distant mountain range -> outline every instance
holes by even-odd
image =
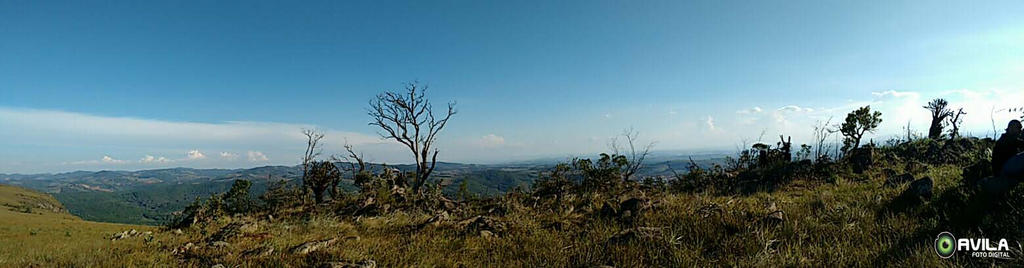
[[[266,166],[246,169],[206,169],[178,168],[132,171],[81,171],[53,174],[0,174],[0,183],[20,186],[52,194],[73,214],[87,220],[139,224],[162,224],[171,218],[173,212],[179,211],[198,197],[203,198],[215,193],[225,192],[236,179],[244,179],[253,182],[251,193],[255,196],[264,192],[269,182],[283,180],[296,185],[300,184],[301,166]],[[445,181],[444,192],[453,195],[464,180],[469,191],[481,195],[497,195],[516,187],[529,188],[540,173],[549,169],[560,160],[553,159],[495,165],[486,165],[439,162],[431,178]],[[671,176],[672,172],[685,172],[691,158],[701,166],[709,166],[723,161],[724,154],[688,155],[652,155],[643,169],[639,172],[641,176]],[[350,178],[345,178],[341,186],[346,191],[357,191]],[[401,170],[410,171],[416,168],[412,165],[388,165]],[[371,164],[369,168],[380,170],[380,164]]]

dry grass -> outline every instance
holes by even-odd
[[[773,192],[740,196],[712,196],[693,194],[669,194],[653,197],[658,204],[631,224],[589,215],[590,208],[580,208],[571,213],[557,213],[531,208],[512,209],[505,216],[494,216],[504,227],[497,237],[486,237],[457,226],[458,220],[468,218],[472,213],[453,215],[452,220],[416,230],[415,226],[433,215],[401,212],[378,217],[351,218],[325,213],[269,221],[265,216],[227,217],[189,229],[179,235],[166,231],[156,232],[150,242],[141,237],[111,242],[103,236],[128,227],[123,225],[89,223],[67,219],[55,223],[42,215],[13,218],[4,213],[2,234],[5,241],[18,241],[18,246],[1,245],[4,266],[23,266],[36,264],[120,266],[207,266],[223,263],[229,267],[270,266],[306,267],[329,261],[352,261],[372,260],[385,267],[427,266],[456,267],[572,267],[607,265],[622,267],[791,266],[839,267],[856,266],[911,266],[918,267],[988,265],[993,261],[963,258],[939,259],[930,246],[938,232],[957,228],[948,224],[949,214],[957,214],[959,169],[953,166],[931,168],[926,174],[936,181],[936,194],[930,202],[904,211],[891,211],[890,204],[903,188],[886,186],[877,171],[869,172],[864,181],[842,178],[834,183],[795,181]],[[258,222],[257,230],[226,239],[227,247],[210,246],[210,236],[234,222]],[[294,254],[289,251],[304,242],[339,238],[332,246],[306,255]],[[786,213],[784,223],[771,223],[764,219],[771,201]],[[1022,223],[1016,219],[990,218],[981,227]],[[616,234],[635,227],[645,227],[627,239],[609,240]],[[180,254],[170,253],[188,242],[198,246]],[[256,253],[266,248],[274,248],[273,253],[261,257]],[[1011,230],[1001,234],[1020,238],[1020,230]],[[997,261],[998,265],[1021,265],[1020,261]],[[44,228],[36,235],[28,235],[31,228]],[[561,229],[552,227],[551,222],[565,223]],[[72,237],[64,237],[64,230],[72,231]]]

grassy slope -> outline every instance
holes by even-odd
[[[61,210],[56,211],[42,208],[38,204],[48,204],[54,207],[63,208],[54,198],[46,194],[14,186],[0,185],[0,204],[5,204],[0,210],[0,267],[53,266],[87,265],[114,266],[123,264],[130,265],[144,265],[150,262],[166,262],[170,259],[156,259],[134,249],[143,247],[141,240],[135,241],[112,241],[107,238],[114,233],[130,229],[136,229],[140,231],[150,230],[152,227],[92,222],[84,221]],[[31,212],[27,212],[26,207],[31,207]]]
[[[957,206],[960,169],[951,165],[933,168],[915,177],[929,176],[935,180],[935,195],[929,203],[899,212],[891,212],[888,205],[904,187],[885,187],[882,176],[874,170],[860,178],[839,178],[835,183],[795,181],[775,191],[742,196],[716,196],[677,194],[653,197],[660,204],[642,216],[634,226],[658,227],[652,234],[621,242],[610,242],[608,237],[631,226],[612,220],[581,216],[582,207],[572,213],[540,211],[526,208],[514,209],[496,218],[507,226],[497,239],[467,233],[454,223],[472,214],[453,215],[454,220],[413,232],[411,228],[432,215],[397,213],[376,217],[353,218],[326,214],[269,221],[261,215],[256,232],[227,239],[231,246],[220,248],[207,246],[211,235],[224,226],[241,219],[222,218],[205,226],[185,230],[184,236],[158,231],[150,243],[138,238],[114,241],[102,239],[102,235],[126,228],[122,225],[86,224],[69,217],[67,224],[53,223],[53,217],[0,217],[4,221],[3,238],[23,242],[17,246],[5,246],[0,265],[44,263],[71,264],[119,264],[146,265],[152,262],[179,265],[206,266],[218,264],[249,266],[258,265],[305,267],[328,261],[357,261],[371,259],[387,268],[417,265],[446,267],[587,266],[607,264],[619,267],[664,266],[674,267],[709,266],[907,266],[920,267],[984,265],[991,261],[959,257],[948,260],[938,258],[930,245],[939,231],[949,231],[966,236],[982,236],[968,229],[1007,230],[998,234],[989,233],[983,236],[1018,239],[1022,234],[1020,228],[997,228],[1002,224],[1017,226],[1022,220],[996,219],[963,228],[953,227],[945,220],[960,213]],[[290,249],[304,242],[330,238],[341,239],[333,246],[304,256],[288,253]],[[761,221],[769,211],[764,206],[773,201],[786,213],[784,224],[769,224]],[[180,255],[172,255],[171,250],[190,242],[201,246]],[[255,257],[244,252],[267,247],[275,249],[269,256]],[[561,230],[549,227],[551,222],[576,222]],[[31,226],[49,226],[34,236],[28,235]],[[1018,262],[997,261],[1001,265],[1022,265]],[[1018,187],[1012,197],[1020,199],[1022,187]],[[72,229],[72,238],[63,237],[66,229]]]
[[[929,203],[901,212],[890,212],[890,203],[905,187],[886,187],[879,173],[869,173],[856,182],[841,178],[835,183],[796,181],[775,192],[741,196],[667,195],[659,198],[661,205],[644,215],[635,226],[658,227],[651,237],[643,236],[624,242],[609,242],[609,237],[630,227],[612,220],[590,219],[580,220],[578,214],[541,212],[528,209],[516,210],[499,219],[508,226],[499,238],[487,238],[465,233],[450,222],[416,231],[409,229],[431,216],[399,213],[378,217],[353,219],[335,216],[317,216],[262,224],[259,239],[245,238],[230,239],[232,246],[220,249],[202,248],[182,257],[191,264],[208,265],[219,263],[247,265],[264,264],[307,266],[326,261],[371,259],[386,267],[418,265],[450,267],[566,266],[575,267],[607,264],[622,267],[665,266],[669,267],[738,266],[904,266],[921,267],[983,265],[992,261],[960,257],[944,260],[936,256],[930,243],[941,230],[959,232],[943,220],[943,213],[958,214],[959,210],[943,207],[956,193],[961,170],[951,165],[932,169],[916,177],[929,176],[935,180],[935,196]],[[361,239],[342,239],[337,246],[305,256],[287,254],[288,249],[307,241],[357,236]],[[200,242],[232,219],[222,219],[210,226],[189,230],[185,236],[168,237],[170,243]],[[787,214],[785,223],[776,225],[762,222],[768,202],[774,202]],[[246,257],[238,252],[272,246],[276,253],[264,258]],[[580,225],[562,230],[545,227],[552,222],[571,222],[575,220]],[[1012,240],[1022,236],[1018,230],[1001,234]],[[998,261],[1003,265],[1021,265],[1019,261],[1012,263]]]

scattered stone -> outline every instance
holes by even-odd
[[[480,232],[480,236],[486,238],[495,238],[498,236],[493,233],[493,232],[486,230],[481,230]]]
[[[417,230],[422,229],[428,226],[436,226],[441,224],[441,222],[446,221],[450,218],[449,213],[446,211],[442,211],[442,212],[428,219],[422,223],[418,224],[416,227]]]
[[[933,183],[932,179],[928,177],[923,178],[918,180],[913,181],[903,193],[910,196],[915,197],[921,198],[927,200],[932,198],[932,193]]]
[[[132,230],[129,230],[113,234],[111,237],[112,242],[113,241],[135,237],[143,235],[144,233],[139,232],[134,229],[130,229]],[[147,232],[144,234],[148,235],[152,233],[151,232]]]
[[[243,224],[239,227],[239,231],[243,233],[254,233],[258,231],[259,225],[255,222],[248,222]]]
[[[194,244],[190,242],[184,245],[173,250],[171,253],[175,255],[184,254],[196,248],[195,244]]]
[[[303,255],[331,246],[339,239],[335,238],[325,240],[306,242],[296,247],[291,250],[292,254],[298,254]]]
[[[885,182],[885,186],[889,187],[893,187],[901,185],[905,183],[910,182],[914,180],[914,176],[909,173],[905,173],[900,175],[888,177]]]
[[[779,209],[774,201],[770,201],[766,207],[769,212],[765,217],[765,221],[772,224],[782,224],[785,220],[784,216],[784,212],[780,209]]]
[[[211,246],[220,248],[225,247],[231,246],[230,245],[230,244],[224,241],[215,241],[209,244],[211,245]]]
[[[376,203],[374,198],[370,197],[365,199],[359,207],[353,214],[353,216],[375,216],[380,214],[380,207]]]
[[[274,253],[274,248],[271,246],[265,246],[263,247],[257,248],[247,251],[243,252],[243,256],[254,258],[261,258],[269,256]]]
[[[487,212],[488,215],[499,216],[503,216],[507,214],[507,210],[504,207],[500,206],[496,206],[488,209]]]
[[[375,261],[371,260],[367,260],[356,263],[342,261],[330,262],[321,263],[318,267],[323,268],[376,268],[377,266]]]
[[[723,211],[722,207],[718,204],[712,203],[713,204],[706,205],[702,207],[697,210],[697,214],[702,218],[706,218],[711,216],[714,215],[722,213]]]
[[[226,266],[222,264],[218,264],[211,266],[211,268],[226,268]]]
[[[474,234],[479,234],[481,231],[486,230],[491,232],[495,234],[499,233],[504,230],[504,225],[500,222],[491,217],[485,216],[475,216],[468,219],[461,221],[456,224],[458,228],[464,229],[467,233]]]
[[[182,235],[184,232],[180,229],[174,229],[172,232],[173,234],[178,235]]]
[[[234,222],[222,228],[216,233],[211,236],[209,240],[212,241],[225,241],[240,235],[242,234],[253,233],[257,231],[258,227],[257,223],[251,222]]]

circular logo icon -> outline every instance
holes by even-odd
[[[956,251],[955,247],[956,239],[951,233],[947,232],[941,232],[937,237],[935,241],[934,247],[937,254],[942,258],[948,258],[952,256]]]

